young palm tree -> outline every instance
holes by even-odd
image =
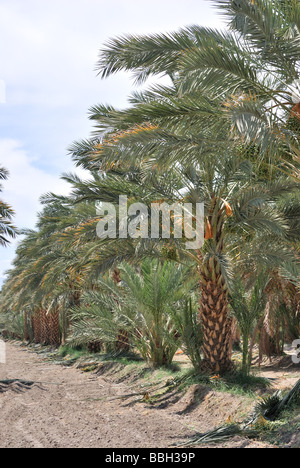
[[[249,374],[252,363],[252,346],[250,346],[250,339],[252,339],[256,328],[259,324],[259,321],[263,315],[266,307],[267,299],[265,294],[265,290],[269,280],[268,275],[263,271],[258,277],[254,286],[247,290],[241,277],[237,277],[231,295],[231,306],[233,310],[242,334],[243,346],[243,356],[242,369],[245,374]]]
[[[128,339],[133,347],[138,349],[144,359],[156,367],[170,365],[177,350],[182,344],[179,332],[176,326],[176,322],[183,317],[184,303],[194,281],[190,279],[187,282],[187,275],[182,268],[168,262],[163,264],[156,260],[144,260],[138,273],[129,263],[120,265],[121,283],[117,284],[112,280],[99,278],[92,291],[85,293],[82,306],[74,312],[73,333],[69,341],[74,344],[79,345],[86,344],[92,341],[99,341],[110,347],[118,338],[118,332],[121,328],[126,334],[126,345]]]

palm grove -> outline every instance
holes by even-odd
[[[214,4],[228,20],[228,28],[223,31],[197,26],[187,27],[175,33],[121,37],[110,40],[100,54],[97,67],[102,79],[124,70],[133,73],[136,83],[144,84],[149,77],[166,77],[164,84],[149,85],[131,95],[129,108],[120,111],[111,106],[97,105],[89,111],[95,129],[90,140],[76,142],[70,149],[75,165],[89,172],[88,181],[68,173],[62,177],[71,184],[69,197],[47,194],[41,199],[45,209],[40,213],[36,230],[26,231],[17,251],[17,255],[1,294],[1,319],[4,334],[44,344],[82,346],[94,351],[137,350],[142,357],[154,366],[169,365],[180,346],[188,354],[197,371],[221,374],[235,369],[232,358],[233,346],[241,346],[243,353],[243,372],[250,372],[254,347],[258,346],[260,356],[282,355],[284,344],[299,338],[300,325],[299,306],[300,151],[299,142],[300,118],[300,5],[298,0],[214,0]],[[201,249],[193,251],[185,249],[184,239],[99,239],[95,233],[99,217],[95,206],[100,202],[118,204],[120,195],[127,195],[129,206],[140,201],[150,208],[152,203],[205,203],[205,242]]]

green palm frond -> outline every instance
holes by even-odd
[[[287,409],[292,405],[300,402],[300,382],[299,380],[290,392],[288,392],[283,398],[281,390],[275,393],[275,394],[264,399],[258,403],[255,409],[254,413],[257,418],[260,415],[266,419],[272,421],[277,420],[280,416],[283,411]]]
[[[193,48],[194,44],[193,38],[189,30],[184,30],[178,33],[144,36],[128,36],[112,39],[107,43],[105,48],[101,51],[97,69],[103,78],[122,70],[128,71],[135,70],[135,79],[140,83],[144,81],[150,74],[155,74],[166,73],[170,75],[176,71],[176,63],[181,57],[183,51]]]
[[[16,238],[18,231],[14,225],[12,221],[15,215],[15,213],[11,207],[6,203],[0,200],[0,246],[6,246],[10,243],[10,239]],[[4,168],[0,167],[0,180],[7,180],[9,175],[8,171]],[[0,184],[0,192],[2,191],[2,187]]]

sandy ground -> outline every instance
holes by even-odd
[[[204,403],[194,409],[194,400],[193,389],[186,395],[169,404],[152,407],[143,403],[134,404],[124,400],[104,401],[89,401],[89,399],[98,399],[108,395],[113,396],[128,394],[129,387],[123,383],[116,383],[110,377],[85,374],[74,368],[67,368],[47,362],[42,357],[14,344],[7,343],[7,365],[0,364],[0,380],[9,379],[19,379],[43,383],[20,393],[10,390],[0,394],[0,448],[167,448],[194,435],[196,431],[205,431],[211,429],[221,421],[225,414],[229,415],[234,413],[242,403],[238,402],[230,395],[225,398],[223,411],[216,407],[216,395],[204,390],[202,396],[198,389],[197,401],[202,399]],[[232,447],[245,447],[249,448],[264,447],[264,444],[241,439],[237,439],[225,445]]]

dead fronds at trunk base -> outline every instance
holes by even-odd
[[[252,415],[241,423],[232,424],[234,423],[226,424],[218,428],[203,434],[196,434],[196,436],[185,443],[177,445],[177,447],[188,447],[221,442],[229,440],[236,436],[240,436],[248,438],[255,438],[259,436],[259,432],[258,427],[263,423],[268,423],[268,421],[277,421],[285,410],[292,407],[293,405],[300,404],[300,379],[292,390],[288,394],[283,397],[280,391],[269,397],[264,399],[258,404],[256,406]]]

